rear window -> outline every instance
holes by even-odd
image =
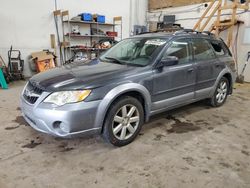
[[[214,50],[215,54],[218,56],[225,56],[227,53],[221,42],[215,41],[209,41]]]
[[[212,48],[210,46],[208,42],[209,41],[207,41],[203,39],[193,39],[192,45],[193,43],[194,58],[196,61],[200,61],[207,60],[215,58],[215,55]]]

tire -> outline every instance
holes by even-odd
[[[126,96],[113,103],[107,113],[104,124],[103,137],[110,143],[115,146],[120,146],[118,147],[124,146],[130,143],[136,138],[139,133],[144,122],[144,112],[142,104],[136,99],[132,97],[128,96]]]
[[[219,107],[221,106],[226,102],[229,91],[229,82],[227,78],[223,77],[222,77],[217,86],[213,96],[210,100],[210,105],[214,107]]]

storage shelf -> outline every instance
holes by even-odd
[[[77,39],[77,37],[82,38],[86,38],[90,37],[97,38],[115,38],[112,36],[98,35],[81,35],[69,34],[71,35],[67,34],[64,36],[70,37],[68,36],[72,37],[76,37]]]
[[[109,49],[92,48],[88,48],[76,47],[66,47],[72,50],[73,51],[104,51]]]
[[[83,24],[98,25],[102,25],[111,26],[115,26],[115,24],[109,23],[104,23],[92,22],[84,21],[70,20],[69,23],[76,23]],[[65,22],[67,23],[69,21],[64,20],[66,21],[62,21]]]
[[[63,42],[62,46],[65,50],[65,59],[70,58],[66,61],[70,60],[70,61],[74,58],[76,53],[80,51],[84,52],[88,54],[90,53],[94,53],[99,54],[96,56],[98,56],[104,51],[109,50],[107,49],[92,48],[92,46],[95,46],[96,42],[100,43],[100,40],[105,39],[107,40],[110,39],[114,40],[118,37],[114,36],[100,35],[97,31],[97,34],[91,34],[93,30],[91,29],[102,29],[106,32],[107,31],[111,31],[115,32],[117,26],[120,26],[121,33],[120,36],[122,36],[122,17],[114,17],[113,19],[113,23],[101,23],[93,21],[83,21],[79,19],[73,20],[75,19],[70,19],[69,15],[69,11],[65,11],[67,12],[63,14],[59,14],[62,16],[62,22],[63,38]],[[72,31],[72,26],[74,25],[78,25],[81,29],[83,26],[84,30],[79,35],[77,34],[73,34]],[[86,44],[87,46],[86,48],[85,45],[75,44],[75,42],[78,42],[83,40],[87,42]],[[85,30],[89,28],[89,31]]]

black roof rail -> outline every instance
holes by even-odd
[[[177,31],[173,34],[177,35],[178,34],[189,33],[193,33],[195,31],[191,29],[184,29],[182,30]]]
[[[193,30],[191,29],[183,29],[185,30],[176,31],[174,34],[176,35],[186,33],[192,33],[201,34],[205,34],[210,36],[214,36],[216,35],[208,31],[201,31],[203,32]]]
[[[201,33],[206,34],[210,36],[215,36],[215,34],[210,32],[211,31],[204,31]]]
[[[191,29],[183,29],[181,30],[176,31],[175,30],[174,35],[178,35],[186,33],[202,34],[205,34],[209,36],[214,36],[216,35],[208,31],[201,31],[203,32],[193,30]],[[169,33],[169,32],[162,30],[155,30],[157,31],[147,32],[143,32],[136,35],[140,35],[152,33],[158,33],[162,32],[165,33]]]
[[[157,30],[155,31],[151,31],[138,33],[137,35],[140,35],[154,33],[158,33],[163,32],[164,33],[166,31],[162,30]]]

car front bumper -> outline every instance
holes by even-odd
[[[36,104],[31,104],[25,100],[22,94],[21,99],[21,108],[22,114],[25,119],[29,124],[32,127],[38,131],[52,135],[60,137],[70,137],[84,133],[89,134],[96,133],[101,131],[101,125],[96,125],[96,115],[97,111],[100,101],[83,102],[68,104],[59,107],[53,104],[45,103],[41,102],[50,94],[45,92],[44,92],[35,103]]]

